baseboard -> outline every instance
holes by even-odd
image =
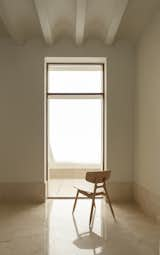
[[[149,191],[149,190],[144,187],[140,185],[135,183],[134,186],[134,198],[135,200],[142,209],[146,215],[150,216],[156,220],[158,222],[160,222],[160,195],[154,193]]]
[[[6,182],[8,183],[0,183],[0,202],[16,202],[14,201],[21,202],[31,202],[38,203],[45,202],[46,196],[46,188],[47,188],[45,183],[39,183],[35,182],[29,183],[10,183]],[[132,193],[133,195],[132,183],[128,182],[129,183],[119,182],[110,182],[107,184],[107,188],[109,192],[112,201],[115,202],[128,202],[132,201],[133,198]]]
[[[22,202],[29,202],[40,203],[45,201],[46,195],[46,187],[45,183],[36,183],[38,182],[27,183],[21,182],[23,183],[10,183],[6,182],[8,183],[0,183],[0,202],[13,202],[17,201]]]
[[[133,186],[131,182],[110,182],[107,184],[107,188],[109,192],[111,199],[114,202],[129,202],[133,201]]]

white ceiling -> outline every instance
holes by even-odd
[[[6,37],[11,36],[17,43],[22,43],[35,37],[42,36],[47,44],[52,44],[61,38],[68,37],[72,38],[78,46],[88,39],[97,38],[110,46],[116,39],[126,39],[134,43],[136,42],[143,31],[146,25],[150,22],[152,17],[159,8],[159,0],[0,0],[0,37]]]

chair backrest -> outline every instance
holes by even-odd
[[[111,175],[111,171],[109,170],[105,170],[107,171],[103,171],[87,172],[86,175],[86,181],[93,183],[102,183],[109,179],[110,175]]]

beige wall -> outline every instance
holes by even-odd
[[[160,13],[157,13],[156,17],[152,21],[152,22],[147,28],[142,36],[137,48],[137,83],[135,97],[135,147],[134,180],[136,184],[140,185],[144,188],[151,192],[151,194],[160,195]]]
[[[133,48],[125,42],[119,42],[114,46],[108,48],[99,42],[86,42],[83,47],[77,47],[70,41],[62,41],[58,43],[53,47],[47,47],[39,40],[34,40],[29,42],[22,46],[18,46],[11,41],[5,39],[0,41],[0,114],[1,118],[0,133],[0,182],[44,182],[44,128],[43,130],[44,116],[43,105],[44,101],[43,97],[44,89],[44,76],[43,69],[45,56],[69,56],[108,57],[108,154],[108,167],[112,169],[112,180],[120,182],[131,182],[132,178],[132,136],[133,114],[133,88],[135,84],[135,53]]]

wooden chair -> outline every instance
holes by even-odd
[[[95,197],[100,195],[104,195],[106,199],[106,202],[108,202],[113,218],[116,220],[113,208],[112,207],[111,201],[106,187],[106,181],[110,178],[111,172],[112,171],[107,170],[107,171],[86,172],[86,180],[87,181],[94,184],[94,188],[93,191],[89,192],[80,188],[77,188],[77,192],[73,207],[73,209],[72,213],[74,213],[78,197],[79,193],[80,193],[86,196],[91,199],[92,199],[92,203],[91,207],[89,224],[91,225],[93,212],[93,208],[95,207]],[[100,188],[103,188],[103,191],[96,191]]]

